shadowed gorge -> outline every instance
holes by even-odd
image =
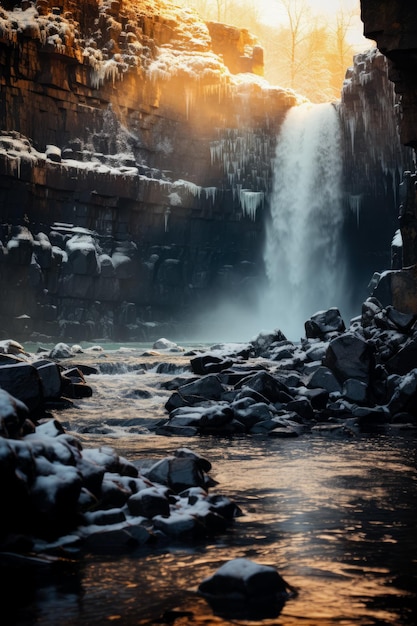
[[[81,338],[153,339],[163,334],[203,337],[211,315],[215,327],[222,322],[216,311],[247,309],[254,316],[269,286],[264,257],[266,227],[270,214],[279,215],[280,207],[273,207],[274,168],[277,139],[287,112],[305,100],[290,90],[270,84],[262,78],[262,51],[247,31],[212,22],[206,25],[194,11],[166,3],[102,2],[48,4],[6,3],[0,18],[1,116],[3,121],[0,153],[2,246],[1,281],[13,297],[2,303],[0,312],[7,335]],[[410,169],[411,153],[399,143],[393,92],[383,55],[373,53],[356,56],[341,92],[341,144],[345,153],[341,185],[340,236],[349,293],[342,294],[348,311],[354,310],[368,294],[367,285],[373,273],[390,267],[390,243],[397,228],[398,203],[397,190],[404,169]],[[242,319],[241,339],[250,330]],[[375,113],[374,97],[385,114]],[[333,227],[330,221],[326,225],[330,236]],[[237,331],[235,320],[227,328]],[[307,309],[300,317],[315,313]]]

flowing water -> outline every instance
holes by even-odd
[[[336,107],[329,103],[319,104],[307,103],[290,109],[285,118],[277,143],[274,167],[274,182],[271,197],[271,218],[267,231],[265,262],[268,279],[268,293],[264,296],[266,316],[273,320],[271,326],[280,328],[289,339],[297,340],[306,319],[319,310],[336,306],[343,310],[344,302],[348,301],[343,256],[340,243],[340,233],[343,221],[341,187],[342,165],[341,134],[339,117]]]
[[[159,420],[167,417],[163,404],[172,392],[163,385],[175,376],[190,377],[189,357],[179,354],[156,354],[145,356],[140,348],[81,355],[78,360],[97,366],[102,373],[88,377],[94,396],[75,402],[74,408],[53,412],[87,447],[110,445],[128,459],[159,459],[185,445],[212,461],[212,476],[218,483],[214,490],[233,499],[244,512],[227,532],[207,541],[179,542],[143,548],[122,556],[95,555],[49,567],[26,564],[2,583],[3,594],[18,589],[19,602],[12,600],[13,614],[4,621],[8,606],[7,597],[2,599],[0,624],[56,626],[101,625],[111,623],[123,625],[168,623],[209,625],[256,624],[291,626],[381,625],[410,626],[417,623],[415,607],[417,583],[417,477],[415,435],[370,433],[346,440],[318,434],[306,434],[299,438],[280,440],[261,436],[226,438],[170,438],[155,435],[153,429]],[[279,612],[243,619],[218,614],[196,593],[199,583],[223,563],[239,556],[275,566],[287,582],[298,589],[298,595],[288,600]]]

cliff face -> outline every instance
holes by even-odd
[[[364,35],[375,41],[380,52],[386,56],[389,61],[389,78],[394,83],[396,92],[401,98],[401,142],[416,149],[417,145],[417,16],[415,3],[411,0],[361,0],[361,18],[364,24]]]
[[[180,319],[183,327],[202,309],[211,307],[224,294],[246,308],[264,279],[263,245],[277,135],[287,110],[301,101],[292,91],[272,86],[262,78],[263,52],[249,32],[222,24],[202,22],[195,13],[164,1],[94,0],[40,0],[36,2],[3,0],[0,15],[0,284],[9,297],[0,301],[0,324],[8,336],[40,335],[78,340],[100,337],[128,340],[152,339],[174,330],[152,325],[156,321],[171,323],[172,318]],[[388,85],[385,57],[378,54],[358,56],[347,76],[339,109],[345,132],[345,168],[346,248],[353,250],[350,261],[355,285],[390,261],[374,257],[388,248],[397,220],[396,188],[410,157],[399,144],[394,111],[397,97]]]
[[[399,188],[404,171],[413,167],[413,150],[401,144],[398,127],[400,121],[399,98],[395,92],[393,83],[388,79],[388,60],[375,47],[355,56],[353,65],[347,71],[342,91],[339,109],[344,131],[344,181],[346,245],[353,284],[362,289],[362,300],[368,296],[368,281],[374,272],[391,268],[391,244],[394,234],[399,227],[398,214],[400,201]]]
[[[361,0],[361,15],[366,36],[375,40],[380,52],[388,59],[389,69],[389,78],[393,82],[398,99],[400,113],[399,120],[400,135],[402,143],[415,149],[417,148],[417,15],[414,2],[410,0]],[[406,173],[400,188],[400,208],[399,221],[402,243],[401,257],[398,271],[388,273],[384,278],[382,291],[390,291],[393,303],[400,311],[417,313],[417,205],[416,188],[417,174],[413,164]]]
[[[39,0],[36,5],[26,2],[4,2],[0,14],[0,115],[3,123],[0,138],[0,209],[2,228],[2,278],[11,290],[10,262],[15,276],[21,264],[34,263],[33,271],[38,277],[36,290],[27,279],[25,288],[1,305],[4,320],[26,314],[41,332],[55,334],[63,316],[83,324],[92,315],[80,313],[92,296],[117,318],[123,319],[127,302],[130,310],[128,338],[143,337],[143,325],[135,329],[135,321],[169,317],[179,311],[192,311],[222,290],[239,293],[262,273],[263,209],[271,183],[271,167],[277,130],[288,108],[298,102],[294,92],[272,87],[262,79],[262,51],[247,32],[217,24],[206,25],[192,12],[164,2],[92,1],[77,2]],[[92,238],[98,263],[94,270],[79,265],[73,280],[67,241],[74,236],[73,225],[84,229],[81,235]],[[13,228],[19,225],[48,239],[53,252],[46,268],[40,263],[38,241],[30,243],[28,232]],[[54,306],[49,315],[59,317],[44,324],[44,306]],[[25,244],[35,255],[17,253]],[[110,257],[110,264],[104,268],[101,257]]]

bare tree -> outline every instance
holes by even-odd
[[[309,18],[311,14],[308,6],[306,0],[278,0],[284,10],[288,21],[289,43],[288,55],[290,83],[289,86],[294,89],[296,86],[296,80],[297,74],[305,61],[304,54],[301,53],[303,44],[308,36],[310,28]]]
[[[354,15],[353,11],[346,13],[341,7],[336,15],[336,19],[334,31],[335,41],[335,46],[337,55],[338,73],[345,72],[347,67],[352,63],[353,48],[347,39],[348,33],[351,26]]]

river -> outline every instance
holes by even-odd
[[[93,397],[74,401],[74,408],[52,412],[87,447],[110,445],[129,460],[161,458],[184,445],[205,456],[213,465],[211,476],[217,481],[216,492],[224,493],[238,504],[243,513],[228,531],[207,541],[180,542],[141,548],[122,556],[91,555],[53,565],[27,565],[3,585],[3,592],[19,585],[19,607],[5,624],[61,626],[117,624],[123,625],[182,624],[270,624],[286,626],[375,625],[411,626],[417,623],[416,603],[417,595],[417,488],[416,437],[413,431],[363,433],[347,440],[326,433],[306,434],[294,439],[278,439],[261,436],[179,438],[159,436],[153,432],[158,420],[168,417],[163,406],[172,392],[165,385],[176,376],[189,377],[189,357],[181,353],[160,354],[143,350],[143,346],[85,353],[72,360],[96,365],[101,372],[86,379],[93,389]],[[205,600],[196,593],[199,583],[223,563],[239,556],[275,566],[286,581],[298,590],[298,596],[289,599],[278,614],[270,613],[243,619],[216,614]]]

